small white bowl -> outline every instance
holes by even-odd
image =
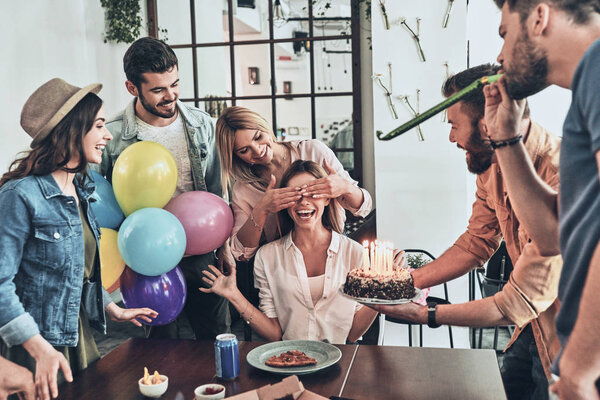
[[[198,387],[194,390],[195,400],[217,400],[224,399],[225,395],[225,387],[222,385],[214,383],[206,384]],[[204,394],[205,390],[209,387],[215,389],[223,389],[219,393],[213,394]]]
[[[143,378],[140,378],[138,382],[140,392],[145,396],[153,398],[158,398],[162,396],[167,390],[168,386],[168,377],[164,375],[160,375],[162,381],[161,383],[149,385],[142,383]]]

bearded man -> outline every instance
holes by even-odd
[[[562,399],[600,400],[600,319],[598,311],[600,304],[600,218],[600,78],[600,1],[594,0],[494,0],[503,13],[498,31],[504,42],[498,58],[505,73],[504,77],[484,90],[486,97],[486,117],[489,140],[512,144],[496,149],[495,154],[505,176],[512,186],[513,204],[521,220],[544,254],[563,254],[564,266],[559,287],[559,297],[561,308],[556,320],[558,336],[564,348],[554,363],[552,371],[561,377],[552,389]],[[534,94],[550,85],[555,85],[572,90],[572,102],[563,126],[563,142],[560,160],[560,193],[540,181],[534,171],[535,160],[530,160],[519,138],[518,128],[524,104],[521,99]]]
[[[556,335],[554,317],[558,309],[557,291],[562,262],[559,256],[543,257],[528,233],[519,222],[510,200],[511,195],[495,158],[494,149],[487,138],[488,131],[484,116],[485,98],[480,90],[448,108],[448,121],[451,125],[449,140],[465,151],[468,170],[477,175],[476,197],[467,229],[448,250],[433,262],[412,272],[415,286],[422,288],[439,284],[463,275],[487,262],[498,247],[503,237],[514,268],[509,280],[500,292],[491,297],[462,304],[437,305],[428,303],[427,307],[412,303],[395,306],[378,306],[374,308],[386,315],[436,327],[442,324],[460,326],[481,327],[510,324],[515,324],[517,328],[507,347],[501,372],[508,399],[548,399],[548,383],[551,376],[550,365],[560,348]],[[558,160],[560,141],[539,125],[530,121],[528,109],[519,127],[527,151],[534,162],[536,174],[551,187],[558,187]],[[443,85],[443,95],[449,97],[481,77],[496,74],[500,67],[487,64],[468,69],[449,78]]]

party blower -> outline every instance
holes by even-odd
[[[435,106],[431,108],[397,128],[384,135],[382,131],[378,130],[376,133],[377,139],[385,141],[390,140],[402,134],[425,121],[454,104],[475,91],[480,90],[487,84],[497,82],[502,75],[503,74],[496,74],[478,79],[463,89],[454,94]]]

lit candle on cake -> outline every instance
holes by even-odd
[[[368,246],[369,248],[369,243],[366,239],[364,242],[363,240],[363,270],[367,271],[371,268],[369,260],[369,253]]]
[[[394,254],[393,245],[391,242],[374,240],[370,242],[365,240],[363,243],[363,257],[362,270],[366,273],[371,273],[384,276],[390,276],[394,274]]]

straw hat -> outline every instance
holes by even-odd
[[[54,78],[44,84],[33,93],[26,102],[22,110],[20,123],[23,128],[33,139],[31,146],[43,140],[72,109],[89,93],[98,94],[102,87],[102,84],[98,83],[91,84],[83,88],[76,87],[59,78]]]

